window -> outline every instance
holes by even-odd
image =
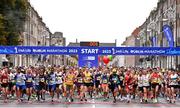
[[[34,28],[32,24],[31,25],[31,35],[33,35],[33,28]]]
[[[31,10],[31,18],[35,17],[33,15],[33,10]]]

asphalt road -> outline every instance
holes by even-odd
[[[138,99],[132,100],[132,102],[131,103],[127,103],[124,101],[117,101],[117,103],[113,103],[111,97],[109,100],[105,101],[104,102],[102,98],[98,98],[100,99],[88,99],[88,101],[86,102],[81,102],[77,99],[74,100],[74,102],[66,102],[65,99],[57,100],[56,100],[52,103],[50,99],[48,99],[44,102],[40,102],[36,101],[29,102],[26,100],[20,103],[17,102],[17,100],[9,100],[8,103],[4,103],[2,99],[0,101],[0,107],[22,107],[20,108],[29,107],[34,108],[45,107],[43,108],[47,107],[50,108],[50,107],[67,108],[110,108],[108,107],[115,108],[150,108],[154,107],[167,108],[180,108],[180,100],[176,101],[176,103],[171,104],[167,102],[164,98],[159,98],[159,103],[153,104],[155,103],[139,103],[139,101]]]

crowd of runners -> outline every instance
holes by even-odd
[[[180,97],[180,72],[172,69],[166,70],[158,68],[138,68],[112,67],[87,68],[82,68],[67,66],[34,66],[36,67],[31,66],[27,67],[13,67],[15,68],[4,67],[0,69],[0,86],[1,98],[6,102],[12,98],[16,98],[18,102],[22,102],[26,98],[30,102],[35,99],[38,101],[45,101],[48,97],[53,103],[54,99],[61,101],[64,98],[66,101],[73,102],[75,98],[81,101],[87,101],[92,98],[94,99],[99,98],[103,98],[103,101],[107,101],[112,98],[115,104],[118,100],[122,101],[126,101],[130,103],[132,99],[138,99],[140,103],[144,103],[149,102],[158,103],[158,97],[160,96],[166,99],[171,103],[175,103]]]

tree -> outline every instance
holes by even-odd
[[[24,25],[26,20],[27,14],[26,15],[28,8],[29,4],[27,0],[1,0],[0,5],[0,45],[18,45],[19,43],[19,41],[18,41],[21,34],[24,30]]]

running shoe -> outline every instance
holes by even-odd
[[[116,103],[116,100],[114,100],[113,103]]]
[[[72,97],[71,100],[72,103],[74,101]]]
[[[103,101],[107,101],[109,99],[105,97],[103,100]]]
[[[144,100],[140,99],[140,103],[144,102],[142,101]]]
[[[172,99],[172,103],[175,103],[175,99]]]
[[[148,101],[147,99],[144,100],[146,104]]]
[[[5,98],[4,103],[7,103],[7,99],[6,100]]]
[[[68,102],[71,102],[71,99],[68,99]]]
[[[154,103],[157,103],[158,102],[156,97],[154,100]]]

